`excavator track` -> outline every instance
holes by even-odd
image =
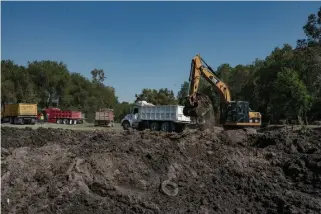
[[[212,103],[210,99],[207,95],[199,93],[196,93],[191,96],[188,97],[183,110],[183,114],[190,117],[195,120],[202,130],[210,128],[213,128],[215,124],[215,114],[213,108]]]

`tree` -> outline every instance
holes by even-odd
[[[120,122],[126,115],[130,113],[130,108],[134,106],[134,104],[131,104],[127,102],[121,102],[123,103],[116,104],[114,114],[115,112],[115,121]]]
[[[300,78],[298,72],[288,68],[286,68],[277,74],[277,80],[273,83],[273,87],[275,92],[271,98],[272,103],[272,107],[276,115],[289,116],[293,118],[306,116],[307,111],[311,108],[311,98],[304,83]]]
[[[46,60],[48,61],[40,61],[28,62],[27,70],[33,80],[39,99],[40,105],[46,107],[53,106],[57,106],[61,103],[66,92],[66,89],[70,80],[70,74],[68,70],[66,65],[62,62],[58,62],[52,61]]]
[[[37,102],[35,91],[35,86],[31,80],[31,77],[24,66],[20,66],[16,64],[10,60],[2,60],[1,63],[1,93],[2,105],[6,103],[17,102]]]
[[[179,104],[182,105],[183,105],[185,101],[185,97],[189,96],[188,95],[189,89],[189,83],[188,81],[184,81],[184,82],[181,86],[180,90],[177,95],[177,99]]]
[[[157,91],[156,89],[146,89],[146,88],[142,90],[141,94],[137,95],[137,94],[135,95],[138,101],[139,100],[144,100],[155,105],[166,105],[177,104],[177,101],[173,92],[173,91],[166,88],[162,88]]]
[[[98,83],[102,84],[106,78],[105,75],[104,70],[102,69],[93,69],[91,72],[93,80],[94,83]]]

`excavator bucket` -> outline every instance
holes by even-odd
[[[196,120],[201,129],[205,129],[209,128],[214,127],[215,123],[215,114],[213,108],[212,103],[209,97],[206,95],[200,93],[196,93],[191,96],[187,97],[187,99],[183,110],[183,114],[186,116],[190,116],[192,118]]]

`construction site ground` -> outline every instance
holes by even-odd
[[[76,130],[63,128],[25,127],[15,128],[5,124],[1,129],[1,212],[6,213],[147,213],[234,213],[238,214],[253,213],[321,213],[321,128],[302,129],[295,126],[292,132],[291,127],[259,132],[250,129],[224,131],[220,129],[201,131],[188,129],[181,134],[144,131],[121,131],[120,127]]]

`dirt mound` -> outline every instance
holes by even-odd
[[[120,133],[89,132],[58,129],[18,129],[2,127],[2,162],[1,209],[5,213],[171,213],[321,213],[321,131],[313,130],[303,135],[297,132],[290,132],[282,130],[263,133],[253,133],[241,130],[235,131],[209,132],[192,131],[181,134],[176,134],[144,132]]]

